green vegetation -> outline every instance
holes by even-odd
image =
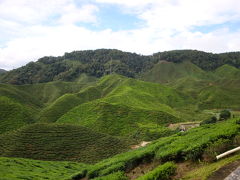
[[[220,113],[220,120],[225,120],[231,118],[231,112],[228,110],[222,110]]]
[[[1,134],[8,131],[17,129],[27,124],[33,123],[34,121],[33,113],[29,108],[6,97],[4,97],[0,96],[0,120],[0,134]]]
[[[178,80],[179,79],[189,77],[195,78],[199,78],[206,79],[210,77],[210,75],[201,69],[197,66],[188,61],[185,61],[181,63],[176,63],[165,61],[159,61],[158,63],[153,66],[154,67],[142,75],[142,79],[146,81],[161,83],[166,83]]]
[[[84,162],[89,163],[93,163],[106,158],[110,157],[114,155],[128,150],[128,144],[124,141],[114,137],[100,133],[95,132],[89,129],[83,127],[70,125],[42,124],[35,124],[26,126],[15,131],[11,131],[11,132],[0,135],[0,156],[13,157],[17,157],[30,158],[40,160],[64,160]]]
[[[234,79],[238,78],[239,80],[240,76],[240,70],[237,68],[233,66],[231,66],[227,64],[224,65],[216,69],[214,73],[219,77],[221,78],[230,79]]]
[[[174,174],[176,167],[176,165],[174,163],[168,162],[162,165],[160,165],[153,170],[138,178],[136,179],[139,180],[156,180],[160,179],[162,180],[166,180],[170,179],[170,176]]]
[[[43,57],[20,68],[1,74],[0,81],[8,84],[0,84],[0,156],[6,156],[0,159],[0,171],[5,168],[7,172],[0,175],[6,179],[59,179],[81,179],[85,176],[99,180],[112,179],[126,180],[138,168],[150,164],[146,174],[138,179],[161,179],[168,178],[175,168],[169,161],[202,160],[212,162],[217,154],[239,145],[240,99],[240,52],[217,54],[188,50],[161,52],[148,57],[116,50],[101,49],[92,51],[75,51],[59,57]],[[202,122],[200,127],[181,132],[176,128],[169,127],[186,122]],[[92,164],[88,165],[66,162],[46,162],[15,158],[15,157],[28,158],[39,160],[60,160],[75,161]],[[151,141],[147,146],[129,151],[130,145],[138,145],[142,141]],[[204,178],[217,166],[206,164],[209,168]],[[27,175],[26,171],[33,171]],[[192,177],[193,173],[187,177]]]
[[[106,172],[110,174],[119,170],[123,171],[127,171],[137,166],[146,160],[148,162],[154,159],[163,162],[171,161],[176,160],[194,160],[201,159],[204,151],[208,147],[209,147],[220,138],[227,140],[232,140],[237,134],[238,136],[240,126],[235,122],[239,119],[231,119],[233,120],[222,121],[215,124],[206,125],[196,128],[190,130],[186,132],[162,138],[153,142],[147,146],[140,148],[136,150],[117,155],[111,158],[102,161],[96,164],[89,169],[87,175],[91,178],[101,176],[102,174],[107,175]]]
[[[67,93],[76,93],[80,91],[80,90],[89,86],[95,83],[96,79],[92,79],[88,81],[88,77],[85,76],[81,81],[77,82],[71,82],[55,81],[47,83],[40,83],[28,85],[15,86],[13,86],[18,88],[18,89],[27,93],[36,99],[40,102],[46,105],[50,105],[52,103],[56,100],[63,95],[64,95]]]
[[[54,122],[58,117],[76,104],[79,104],[77,97],[74,103],[74,95],[65,93],[75,93],[79,92],[83,88],[85,88],[89,85],[94,84],[94,81],[86,82],[83,81],[84,77],[81,79],[83,80],[76,83],[70,82],[54,82],[37,84],[29,85],[16,85],[0,84],[0,106],[1,104],[0,113],[0,134],[8,131],[17,129],[21,126],[40,121],[45,122]],[[66,106],[62,106],[63,103]]]
[[[194,50],[175,50],[171,51],[167,51],[154,54],[155,59],[160,59],[165,60],[176,63],[187,61],[191,62],[199,67],[204,70],[213,70],[225,64],[229,64],[234,66],[238,68],[240,67],[240,52],[234,52],[218,54],[208,53],[200,51]]]
[[[46,178],[53,179],[60,176],[65,179],[68,175],[68,178],[72,177],[74,179],[77,177],[82,177],[86,174],[91,178],[101,179],[105,180],[113,178],[124,180],[126,178],[123,172],[131,169],[146,161],[148,162],[154,159],[162,162],[171,160],[192,159],[201,158],[203,151],[209,147],[218,144],[218,139],[221,138],[226,142],[233,139],[239,132],[240,126],[235,122],[240,119],[233,119],[231,120],[224,121],[211,125],[207,125],[192,129],[187,132],[163,138],[153,142],[147,146],[136,150],[117,155],[113,157],[100,162],[91,166],[88,166],[81,164],[65,162],[45,162],[32,160],[11,158],[0,158],[0,169],[7,169],[3,172],[13,171],[11,170],[16,169],[11,173],[2,173],[5,179],[19,179],[22,177],[31,178],[35,177],[35,179],[44,177]],[[175,168],[172,163],[168,163],[159,166],[139,179],[146,177],[156,176],[166,177],[173,173]],[[215,169],[220,166],[220,162],[225,164],[230,161],[228,159],[210,165],[206,172],[209,174],[211,172]],[[232,157],[231,160],[236,159],[236,157]],[[192,171],[187,177],[191,176]],[[31,170],[31,173],[27,172]],[[195,175],[198,172],[194,172]],[[198,170],[201,171],[202,168]]]
[[[240,53],[236,52],[217,54],[208,53],[194,50],[179,50],[156,53],[150,56],[144,56],[133,53],[124,52],[113,49],[97,49],[99,50],[76,51],[69,53],[65,53],[65,56],[55,57],[45,57],[41,58],[36,62],[31,62],[24,66],[15,70],[9,71],[0,77],[0,82],[5,82],[15,84],[26,84],[39,83],[59,80],[70,81],[77,80],[81,74],[85,74],[96,77],[101,77],[107,74],[116,73],[129,77],[137,77],[148,71],[161,60],[165,60],[169,62],[178,63],[187,61],[192,63],[204,70],[214,70],[223,65],[227,64],[240,68]],[[195,72],[196,68],[195,68],[187,72]],[[170,74],[170,78],[175,76],[173,75]]]
[[[94,178],[94,180],[127,180],[128,179],[124,174],[123,172],[119,171],[118,172],[110,174],[109,175],[100,177]]]
[[[101,79],[95,87],[90,87],[85,89],[76,95],[79,99],[79,105],[69,111],[59,118],[56,122],[59,123],[67,123],[76,124],[94,129],[94,130],[107,133],[111,135],[124,136],[130,136],[134,138],[143,138],[147,136],[149,137],[153,135],[148,136],[147,133],[142,133],[141,130],[143,126],[147,127],[150,126],[155,127],[156,131],[158,131],[170,123],[180,122],[179,113],[174,110],[173,107],[178,107],[184,104],[188,97],[170,88],[157,84],[150,83],[123,77],[118,75],[109,75]],[[80,103],[85,101],[87,102],[80,104]],[[86,101],[85,99],[89,100],[91,101]]]
[[[136,136],[139,128],[138,123],[146,124],[153,123],[159,126],[180,121],[179,119],[173,116],[163,112],[159,111],[153,111],[142,109],[132,108],[127,106],[121,105],[116,105],[97,101],[93,101],[95,102],[86,103],[75,108],[66,114],[57,121],[59,123],[66,123],[77,124],[88,127],[95,130],[107,133],[112,135],[125,136],[131,135]]]
[[[208,124],[212,124],[217,122],[217,118],[214,116],[210,117],[212,118],[207,119],[200,123],[201,125]]]
[[[28,180],[41,180],[45,179],[54,180],[58,179],[59,180],[65,180],[69,178],[74,172],[82,170],[83,171],[88,168],[88,166],[84,164],[72,162],[56,161],[45,161],[33,160],[21,158],[14,158],[0,157],[0,170],[1,180],[17,180],[21,179]]]
[[[233,156],[222,159],[216,162],[210,163],[204,163],[200,164],[200,166],[193,170],[188,172],[182,179],[185,180],[191,180],[197,178],[195,179],[207,180],[207,179],[211,174],[219,169],[224,166],[230,163],[235,161],[240,160],[240,155],[239,153]]]

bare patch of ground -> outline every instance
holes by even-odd
[[[172,176],[172,179],[178,180],[185,176],[188,172],[199,167],[199,164],[191,162],[192,161],[184,161],[186,162],[177,163],[177,167],[176,172],[174,176]]]
[[[137,145],[133,145],[132,144],[131,149],[137,149],[141,147],[143,147],[152,142],[143,141],[139,144]]]
[[[152,170],[160,164],[159,162],[155,161],[156,162],[145,163],[141,164],[133,169],[126,173],[126,176],[131,180],[133,180],[143,175]]]

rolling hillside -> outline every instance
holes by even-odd
[[[104,179],[113,176],[117,171],[123,172],[121,177],[123,178],[125,174],[129,177],[124,179],[135,179],[139,177],[141,179],[139,176],[149,177],[149,179],[158,179],[157,176],[161,177],[158,173],[154,173],[155,168],[158,168],[166,162],[175,162],[174,169],[179,165],[181,169],[181,162],[190,161],[192,166],[199,166],[196,162],[201,160],[204,154],[210,150],[209,157],[215,157],[215,153],[220,153],[226,149],[220,147],[224,147],[227,149],[233,147],[239,146],[239,141],[234,141],[239,138],[239,124],[237,123],[240,119],[234,119],[226,121],[220,122],[216,124],[202,126],[188,131],[188,132],[176,134],[168,137],[162,138],[153,142],[149,145],[145,147],[132,151],[120,154],[108,159],[102,161],[89,168],[86,176],[90,179],[97,177]],[[172,175],[172,173],[168,174],[168,169],[163,168],[163,177],[168,178]],[[209,173],[214,172],[211,169]],[[140,169],[139,173],[136,169]],[[240,158],[238,153],[238,159]],[[79,173],[80,176],[83,173]]]
[[[93,163],[106,158],[110,157],[114,155],[128,150],[129,146],[125,141],[119,139],[102,133],[98,133],[89,129],[79,126],[68,125],[44,124],[35,124],[26,126],[14,131],[0,135],[0,156],[9,157],[18,157],[35,159],[39,160],[78,161],[78,162]]]
[[[90,81],[86,81],[86,78],[80,78],[82,79],[75,83],[69,82],[62,82],[58,81],[54,82],[44,83],[29,85],[18,85],[0,84],[0,97],[1,101],[0,102],[1,106],[0,111],[1,116],[0,117],[0,134],[8,131],[13,130],[30,123],[38,122],[41,114],[48,114],[48,111],[44,109],[50,109],[56,99],[67,93],[71,93],[78,92],[82,89],[93,83],[94,83],[95,79]],[[41,113],[41,111],[47,112],[45,113]],[[72,105],[72,101],[67,101],[71,103]]]
[[[144,179],[155,176],[161,179],[161,172],[169,178],[186,160],[194,167],[206,166],[197,163],[233,147],[239,146],[239,118],[207,124],[181,133],[179,128],[172,130],[169,126],[185,122],[194,123],[210,119],[225,108],[238,115],[240,111],[240,56],[239,52],[233,53],[215,54],[192,50],[170,51],[157,53],[150,56],[146,56],[114,50],[101,49],[92,51],[75,51],[59,57],[43,57],[20,68],[4,73],[0,77],[0,157],[0,180],[3,176],[6,180],[25,179],[71,179],[78,180],[83,177],[96,180],[119,179]],[[150,143],[135,150],[129,148],[139,147],[140,143]],[[186,177],[194,177],[190,172]],[[7,169],[3,173],[2,168]],[[176,177],[180,177],[177,171]]]
[[[146,81],[148,81],[158,83],[166,83],[178,80],[179,79],[188,77],[206,79],[210,77],[206,72],[205,72],[197,66],[188,61],[183,62],[179,63],[175,63],[166,61],[159,61],[158,63],[154,65],[152,69],[151,69],[147,72],[143,74],[141,78]]]
[[[56,179],[60,180],[64,180],[68,179],[71,175],[77,172],[84,171],[88,166],[88,165],[80,163],[73,162],[59,161],[44,161],[34,160],[23,158],[14,158],[0,157],[0,170],[1,178],[5,180],[9,180],[30,179],[39,180],[48,179],[52,180]]]
[[[216,69],[214,73],[219,77],[221,78],[230,79],[240,79],[240,69],[237,68],[233,66],[226,64]]]
[[[105,132],[111,135],[128,136],[136,137],[141,131],[141,126],[152,126],[156,125],[156,130],[161,127],[162,128],[170,123],[184,121],[179,118],[179,113],[173,108],[182,106],[187,102],[191,103],[191,98],[172,89],[161,85],[141,81],[117,75],[109,75],[101,79],[95,87],[87,88],[74,96],[76,98],[82,98],[82,102],[87,98],[89,100],[75,107],[66,113],[55,122],[60,123],[66,123],[77,124],[88,127],[101,132]],[[87,97],[93,97],[90,99]]]

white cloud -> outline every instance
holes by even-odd
[[[85,5],[80,8],[78,8],[72,4],[70,4],[63,8],[63,12],[61,17],[59,21],[60,23],[67,24],[73,24],[79,22],[90,22],[97,23],[97,18],[95,14],[95,13],[99,11],[98,7],[94,5],[88,4],[89,5]]]
[[[72,3],[72,0],[57,0],[59,1],[51,0],[46,1],[38,0],[1,0],[0,5],[0,18],[3,19],[10,21],[18,22],[28,24],[36,24],[41,23],[47,19],[54,14],[57,14],[61,12],[63,7],[67,5],[68,4]]]
[[[106,3],[116,4],[121,5],[128,8],[128,13],[134,13],[141,19],[146,21],[146,23],[149,27],[163,30],[164,29],[182,31],[192,26],[199,26],[217,24],[225,23],[226,22],[240,19],[240,0],[203,0],[199,1],[187,0],[158,0],[160,1],[152,0],[140,0],[136,1],[122,0],[96,0],[97,2]]]

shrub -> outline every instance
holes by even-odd
[[[122,162],[119,163],[111,165],[113,166],[107,167],[107,168],[102,170],[102,171],[99,172],[100,177],[101,176],[105,175],[110,174],[117,171],[124,170],[124,168],[125,164]]]
[[[203,156],[203,160],[207,162],[211,162],[215,160],[216,159],[216,155],[217,155],[226,151],[230,149],[232,145],[232,140],[226,139],[220,139],[216,141],[215,142],[208,145],[208,146],[203,153],[202,158]]]
[[[236,146],[240,146],[240,135],[238,135],[234,137],[233,141],[233,145]]]
[[[168,162],[162,165],[159,165],[158,167],[142,176],[136,179],[139,180],[159,180],[157,179],[165,180],[170,179],[170,176],[174,174],[176,169],[176,165],[175,164],[171,162]]]
[[[207,119],[201,122],[200,125],[208,124],[212,124],[217,122],[217,118],[214,116],[213,116],[209,119]]]
[[[228,110],[224,110],[220,112],[220,120],[225,120],[230,118],[231,116],[231,112]]]
[[[237,121],[236,119],[236,124],[239,124],[240,126],[240,119],[238,119]]]

